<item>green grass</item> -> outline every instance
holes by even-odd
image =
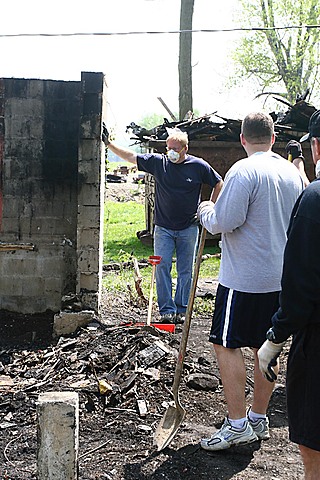
[[[144,216],[145,208],[143,204],[139,204],[133,201],[128,202],[108,202],[105,206],[104,239],[104,263],[127,261],[131,255],[138,259],[147,258],[153,253],[152,247],[144,246],[137,237],[136,233],[145,229],[145,220]]]
[[[117,169],[123,166],[127,166],[128,168],[132,168],[133,166],[133,164],[129,162],[124,161],[114,162],[107,161],[106,166],[107,173],[108,172],[112,172]]]
[[[145,206],[141,204],[131,201],[129,202],[108,202],[105,206],[104,239],[104,264],[113,263],[119,263],[120,269],[115,271],[113,270],[105,273],[103,282],[105,287],[110,291],[121,292],[128,291],[128,284],[131,291],[135,293],[133,268],[122,268],[123,262],[127,262],[134,257],[138,260],[146,259],[153,254],[153,248],[143,245],[137,237],[136,233],[141,230],[145,230]],[[218,274],[220,263],[219,258],[209,258],[202,262],[199,274],[199,278],[216,278]],[[141,286],[145,296],[149,297],[152,270],[151,266],[139,269],[142,279]],[[199,314],[204,314],[212,310],[213,300],[207,300],[196,298],[194,306],[194,310]],[[204,253],[214,254],[220,251],[217,247],[205,247]],[[177,278],[175,262],[172,269],[172,278]]]

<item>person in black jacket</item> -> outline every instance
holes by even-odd
[[[298,444],[304,465],[305,480],[315,480],[320,478],[320,411],[319,407],[320,391],[320,203],[320,109],[311,116],[309,124],[309,133],[300,139],[300,143],[310,139],[313,161],[315,165],[316,179],[310,183],[298,199],[293,210],[289,226],[287,243],[285,248],[279,310],[272,318],[272,326],[267,333],[267,339],[258,351],[259,367],[264,376],[273,383],[277,377],[277,360],[287,339],[293,335],[287,366],[286,390],[290,440]]]

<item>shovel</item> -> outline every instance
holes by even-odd
[[[186,411],[181,405],[179,399],[179,389],[182,373],[190,327],[193,307],[197,283],[206,236],[206,232],[205,228],[202,228],[194,270],[192,284],[188,301],[185,320],[183,327],[177,363],[176,366],[172,391],[175,405],[169,406],[159,423],[154,434],[153,441],[159,451],[165,448],[171,441],[177,432],[185,416]]]

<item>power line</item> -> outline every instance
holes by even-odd
[[[226,29],[198,29],[182,30],[160,31],[140,31],[118,32],[92,32],[56,33],[27,33],[5,34],[0,34],[0,38],[23,37],[62,37],[85,36],[112,36],[135,35],[169,34],[192,33],[211,33],[230,32],[267,31],[287,30],[298,29],[320,29],[320,24],[314,25],[294,25],[279,27],[242,27]]]

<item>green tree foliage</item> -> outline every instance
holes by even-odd
[[[150,130],[155,127],[163,124],[164,123],[164,119],[166,118],[170,121],[168,122],[174,121],[167,115],[163,115],[165,116],[156,113],[152,113],[144,116],[140,118],[139,122],[138,120],[138,125],[147,129]],[[200,116],[199,110],[194,108],[193,113],[194,117],[196,118]],[[178,115],[175,111],[174,114],[177,118],[179,116]]]
[[[319,66],[320,62],[319,54],[320,38],[320,4],[318,0],[241,0],[242,6],[242,17],[240,21],[242,26],[248,28],[248,23],[255,28],[266,28],[266,30],[247,32],[240,42],[233,55],[238,69],[236,76],[240,78],[252,78],[258,83],[259,94],[271,91],[286,97],[289,102],[294,103],[298,96],[310,89],[309,97],[318,95],[320,90]],[[309,28],[305,26],[317,26],[317,28]]]
[[[155,127],[155,126],[162,125],[164,122],[164,117],[167,115],[163,116],[159,114],[153,113],[152,114],[148,114],[141,118],[140,119],[138,123],[141,127],[143,127],[147,129],[151,129]],[[169,120],[171,120],[170,117]]]

